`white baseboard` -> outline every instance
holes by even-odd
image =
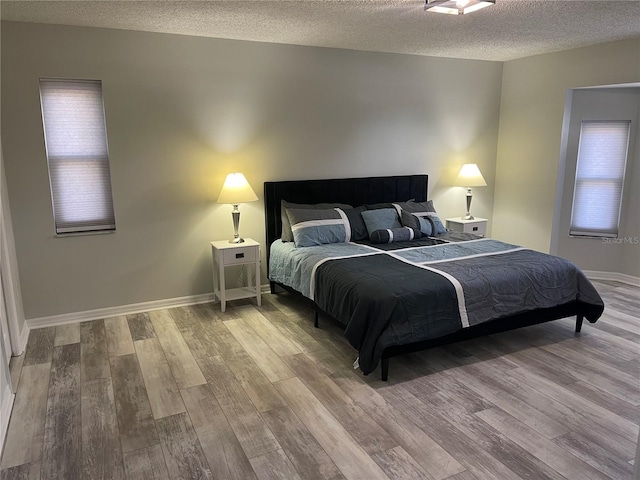
[[[40,328],[94,320],[155,310],[162,309],[213,302],[214,298],[212,293],[166,299],[139,303],[98,309],[36,318],[26,320],[27,325],[31,328]]]
[[[28,339],[30,330],[30,328],[26,321],[23,323],[23,327],[21,333],[19,337],[19,348],[20,352],[16,355],[21,355],[25,352]]]
[[[36,328],[40,328],[94,320],[155,310],[179,307],[184,306],[214,302],[214,297],[213,293],[173,298],[105,308],[36,318],[26,320],[26,325],[30,328],[25,328],[24,343],[25,347],[29,329]],[[269,284],[261,285],[261,293],[269,293]]]
[[[601,280],[616,281],[628,284],[634,286],[640,287],[640,278],[629,275],[624,274],[615,272],[611,272],[591,271],[585,270],[584,272],[586,276],[590,279],[595,280]]]

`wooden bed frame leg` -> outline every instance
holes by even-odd
[[[576,323],[575,332],[577,333],[581,332],[581,330],[584,318],[583,315],[579,314],[576,317]]]
[[[381,380],[383,381],[387,381],[388,379],[389,363],[389,358],[387,357],[382,357],[381,360]]]
[[[314,311],[314,326],[315,328],[319,328],[319,313],[317,308],[315,308]]]

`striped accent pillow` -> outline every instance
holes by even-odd
[[[435,228],[434,234],[441,234],[446,233],[446,229],[435,209],[432,200],[427,201],[429,202],[401,202],[394,204],[395,208],[405,210],[420,218],[428,218],[434,224]]]
[[[421,238],[422,234],[419,230],[409,227],[400,227],[402,228],[384,229],[373,231],[370,237],[371,242],[375,244],[396,242],[403,241],[408,241]]]
[[[351,229],[349,221],[343,210],[339,208],[334,208],[330,209],[287,209],[287,213],[291,226],[294,242],[297,247],[305,247],[333,243],[349,242],[351,235]]]

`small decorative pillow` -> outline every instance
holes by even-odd
[[[361,214],[367,229],[370,239],[373,231],[388,229],[401,228],[402,226],[399,220],[398,214],[395,208],[382,208],[384,209],[367,210],[362,212]]]
[[[403,241],[409,241],[415,239],[421,238],[422,234],[419,230],[409,227],[400,227],[402,228],[386,229],[381,229],[373,232],[370,237],[371,242],[375,244],[384,243],[389,243]]]
[[[401,209],[401,222],[404,227],[409,227],[420,231],[423,236],[429,236],[434,235],[435,227],[430,217],[420,217],[405,210]]]
[[[335,208],[348,209],[352,208],[350,205],[337,203],[302,204],[292,203],[281,199],[281,221],[282,227],[281,240],[284,242],[290,242],[294,241],[293,235],[290,222],[286,212],[287,209],[330,209]]]
[[[397,206],[419,217],[423,218],[428,217],[433,223],[435,227],[434,234],[442,234],[447,232],[435,209],[432,200],[427,201],[429,202],[405,202],[394,204]]]
[[[332,209],[287,209],[287,213],[291,226],[293,237],[296,247],[305,247],[333,243],[349,242],[351,229],[348,219],[342,210],[338,208]]]

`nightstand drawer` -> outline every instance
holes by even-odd
[[[480,236],[486,236],[487,232],[487,219],[476,218],[472,220],[467,220],[459,218],[446,218],[447,228],[448,228],[454,231],[474,234]]]
[[[255,262],[258,248],[254,246],[248,246],[246,247],[236,247],[231,249],[227,249],[223,250],[223,257],[222,261],[224,265],[229,265],[246,263]]]

